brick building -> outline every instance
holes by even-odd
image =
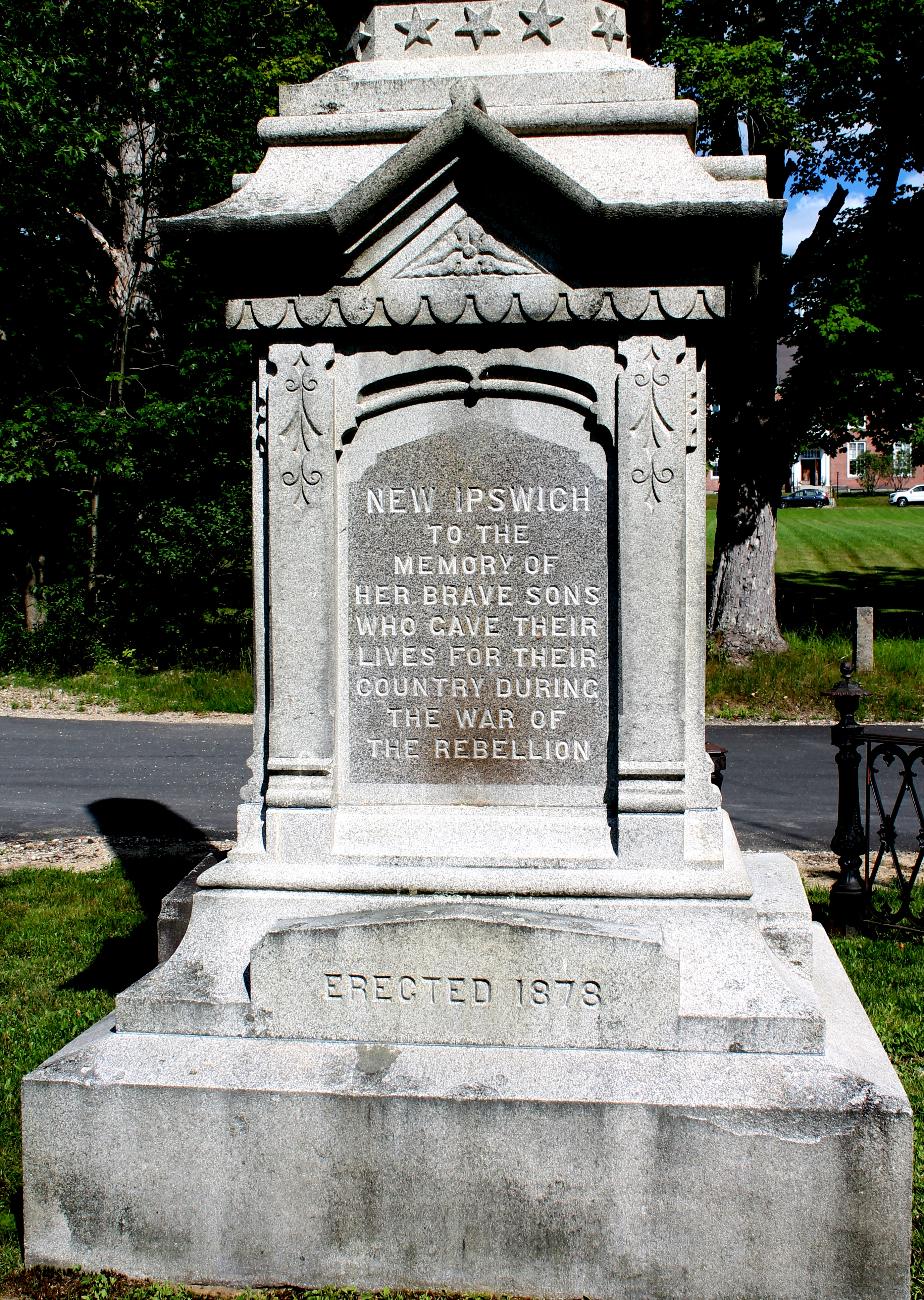
[[[837,492],[854,492],[862,490],[858,461],[863,452],[876,452],[880,450],[874,439],[861,429],[845,431],[843,444],[832,454],[817,448],[807,448],[792,463],[788,482],[781,486],[786,492],[805,486],[821,486]],[[890,490],[924,483],[924,465],[913,465],[911,442],[895,443],[891,451],[893,473],[879,484],[880,488]],[[794,350],[782,344],[777,348],[777,372],[779,381],[787,374],[794,357]],[[717,492],[720,485],[718,461],[707,466],[706,492]]]

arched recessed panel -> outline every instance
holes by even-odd
[[[393,413],[371,423],[343,460],[340,509],[341,664],[338,765],[345,794],[357,803],[399,802],[518,803],[547,789],[546,803],[602,804],[607,783],[610,642],[607,460],[603,448],[584,440],[580,426],[524,401],[519,426],[501,426],[449,402],[415,434]]]
[[[355,419],[357,425],[372,416],[403,407],[444,400],[449,397],[460,397],[470,406],[487,397],[518,398],[559,405],[591,417],[597,414],[597,394],[594,385],[569,373],[524,365],[495,364],[484,367],[477,373],[461,365],[439,365],[382,377],[366,383],[359,391]]]

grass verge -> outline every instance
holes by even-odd
[[[782,655],[756,655],[748,664],[734,665],[720,655],[711,656],[707,664],[707,711],[712,717],[774,720],[835,719],[824,692],[838,681],[838,660],[851,653],[850,638],[856,606],[873,606],[876,620],[875,669],[861,680],[871,694],[863,716],[868,721],[911,722],[924,719],[924,510],[901,510],[889,506],[886,496],[841,496],[835,509],[781,511],[778,516],[777,591],[778,613],[790,650]],[[716,516],[713,498],[708,513],[708,559],[711,566]]]
[[[924,943],[901,942],[894,938],[845,937],[834,939],[834,946],[903,1084],[914,1112],[914,1152],[912,1230],[912,1300],[924,1300]]]
[[[16,1217],[21,1187],[19,1104],[19,1079],[28,1071],[112,1009],[112,991],[84,977],[107,944],[134,931],[144,920],[134,888],[117,865],[88,876],[55,870],[19,870],[0,878],[0,1192],[0,1271],[21,1267]]]
[[[251,674],[242,670],[221,672],[201,669],[172,669],[148,672],[113,663],[99,666],[93,670],[76,676],[56,677],[24,672],[11,672],[0,677],[0,687],[24,688],[27,692],[48,693],[48,703],[54,703],[54,692],[62,691],[76,701],[78,709],[94,705],[114,705],[119,711],[154,714],[171,711],[206,714],[210,712],[249,713],[253,707],[253,688]],[[41,705],[28,711],[41,713]]]
[[[138,1284],[115,1276],[21,1270],[16,1217],[20,1188],[19,1084],[21,1076],[111,1009],[114,992],[128,971],[105,957],[107,949],[137,949],[154,910],[152,898],[116,864],[97,874],[78,875],[52,869],[16,871],[0,879],[0,1282],[30,1300],[187,1300],[188,1290],[159,1283]],[[904,1084],[916,1112],[915,1145],[913,1300],[924,1300],[924,944],[899,943],[893,939],[847,938],[834,940],[836,948]],[[326,1300],[357,1300],[358,1292],[328,1290],[295,1292],[288,1290],[263,1293],[284,1300],[296,1296]]]
[[[836,712],[824,693],[839,682],[839,660],[852,654],[850,642],[846,636],[787,633],[789,649],[785,654],[756,655],[746,664],[733,663],[719,653],[708,655],[706,674],[706,703],[709,716],[728,719],[767,719],[771,721],[817,719],[835,721]],[[924,717],[924,640],[882,637],[875,642],[875,668],[857,678],[870,693],[860,720],[887,722],[921,722]]]

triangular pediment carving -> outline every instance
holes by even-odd
[[[553,291],[577,295],[579,319],[594,313],[601,282],[619,274],[630,297],[644,284],[670,286],[705,285],[716,291],[731,278],[729,255],[745,218],[752,222],[757,252],[779,235],[780,202],[729,196],[720,184],[708,203],[701,195],[652,201],[620,196],[603,199],[484,111],[476,97],[454,96],[450,106],[335,199],[304,192],[300,169],[265,165],[230,198],[204,211],[158,222],[164,237],[203,240],[196,246],[230,299],[273,299],[282,294],[322,305],[305,309],[313,319],[334,294],[348,303],[347,316],[354,324],[373,317],[371,303],[389,294],[400,300],[399,317],[410,319],[412,291],[431,302],[432,314],[455,320],[458,293],[479,294],[486,315],[496,322],[506,301],[523,294],[546,314]],[[430,247],[465,216],[515,256],[489,257],[474,237],[446,247]],[[682,217],[685,238],[672,238]],[[281,149],[289,138],[283,131],[274,145]],[[620,251],[602,260],[600,249]],[[649,310],[646,298],[634,320]],[[472,262],[475,275],[459,268]],[[295,140],[301,128],[293,117]]]
[[[433,240],[397,274],[395,278],[430,278],[526,275],[544,274],[543,270],[523,254],[514,250],[484,229],[479,223],[469,216],[463,216]]]
[[[344,282],[378,288],[395,281],[411,289],[409,281],[436,287],[439,283],[475,280],[482,282],[501,278],[547,278],[556,275],[549,264],[555,259],[553,238],[543,238],[542,231],[523,232],[513,229],[505,220],[496,220],[483,195],[462,195],[454,169],[444,170],[377,220],[348,250],[351,260],[345,271]],[[474,211],[467,200],[474,197]]]

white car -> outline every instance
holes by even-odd
[[[909,488],[899,490],[890,494],[889,503],[901,507],[912,505],[919,505],[924,506],[924,484],[919,484]]]

